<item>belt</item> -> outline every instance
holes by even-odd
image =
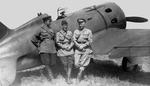
[[[80,44],[85,44],[87,42],[76,42]]]

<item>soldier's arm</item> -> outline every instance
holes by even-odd
[[[71,49],[74,45],[74,42],[71,42],[70,47]]]
[[[60,36],[59,35],[61,34],[57,33],[56,34],[56,42],[59,47],[64,48],[65,48],[60,40]]]
[[[77,37],[78,36],[76,31],[74,31],[73,37],[73,41],[76,46],[80,48],[80,44],[76,41],[78,40]]]
[[[39,47],[40,41],[40,33],[41,35],[40,31],[39,31],[35,33],[31,39],[31,42],[37,47]]]
[[[88,39],[86,43],[85,43],[83,47],[89,46],[92,42],[93,40],[92,36],[93,38],[92,33],[93,32],[89,31]]]
[[[91,44],[93,40],[93,36],[91,31],[89,31],[89,33],[87,45],[90,45]]]
[[[73,35],[71,31],[70,36],[70,43],[71,43],[69,47],[70,50],[74,45],[73,39]]]
[[[32,43],[37,47],[38,47],[38,42],[35,36],[33,36],[31,40]]]
[[[49,30],[49,34],[53,37],[56,35],[52,28],[50,29]]]
[[[51,33],[52,39],[55,40],[56,40],[56,34],[52,29]]]

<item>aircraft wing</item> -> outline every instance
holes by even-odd
[[[149,56],[150,54],[150,30],[146,29],[122,29],[114,28],[111,28],[107,29],[103,31],[96,33],[94,33],[94,38],[92,46],[95,53],[96,54],[104,55],[105,54],[111,53],[110,56],[110,58],[117,58],[127,56]]]

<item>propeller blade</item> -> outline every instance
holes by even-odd
[[[148,20],[148,19],[141,17],[126,17],[126,21],[133,22],[142,23],[143,22],[147,22]]]

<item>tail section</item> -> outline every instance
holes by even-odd
[[[6,34],[11,30],[1,22],[0,23],[0,39],[6,35]]]

